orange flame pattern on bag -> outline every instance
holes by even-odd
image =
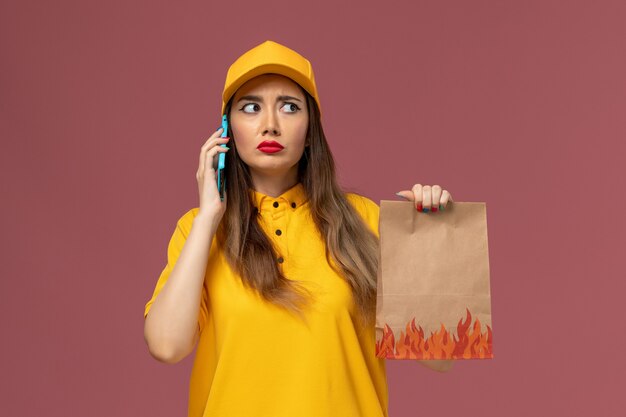
[[[481,334],[481,322],[476,318],[472,331],[468,331],[472,320],[470,312],[466,308],[467,314],[465,322],[460,319],[457,328],[458,340],[455,335],[451,335],[442,323],[440,331],[431,334],[429,338],[424,339],[424,332],[422,328],[415,325],[415,317],[406,327],[406,335],[402,331],[396,343],[394,334],[390,327],[385,323],[382,339],[376,342],[376,357],[390,359],[470,359],[477,358],[482,359],[493,358],[492,347],[492,329],[487,325],[487,332]]]

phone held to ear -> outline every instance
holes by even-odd
[[[219,193],[221,202],[224,200],[226,178],[225,177],[225,162],[226,152],[221,152],[218,157],[217,176],[217,186]],[[223,131],[220,137],[227,137],[228,127],[227,115],[222,115],[221,126]],[[222,147],[226,147],[226,144],[221,144]]]

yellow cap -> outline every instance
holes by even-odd
[[[224,114],[226,105],[234,93],[247,81],[259,75],[270,73],[284,75],[297,83],[316,100],[321,115],[321,108],[311,63],[300,54],[278,43],[268,40],[244,53],[228,68],[223,94],[222,114]]]

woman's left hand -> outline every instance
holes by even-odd
[[[435,212],[439,210],[444,210],[449,202],[453,202],[452,196],[447,190],[443,190],[439,185],[433,185],[432,187],[428,185],[415,184],[411,190],[407,190],[401,191],[395,194],[401,197],[414,202],[415,206],[418,211],[428,212],[430,211]],[[454,360],[420,360],[419,363],[429,368],[438,372],[448,372],[454,364]]]
[[[447,190],[443,189],[438,185],[427,185],[415,184],[411,190],[404,190],[395,194],[415,203],[415,206],[418,211],[422,211],[426,213],[431,211],[435,212],[439,210],[444,210],[449,202],[453,202],[452,196]]]

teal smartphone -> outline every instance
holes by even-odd
[[[226,153],[222,152],[218,155],[217,178],[217,185],[221,201],[223,201],[225,192],[226,185],[225,171],[226,157]],[[227,137],[228,133],[228,125],[227,116],[223,114],[221,124],[223,131],[220,137]],[[226,147],[226,144],[222,144],[219,146]]]

